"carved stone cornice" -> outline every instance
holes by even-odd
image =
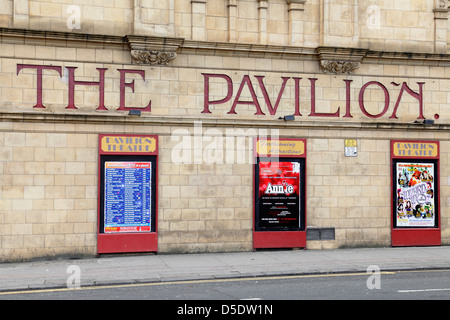
[[[450,67],[450,54],[443,53],[411,52],[402,52],[371,50],[360,48],[321,47],[315,48],[292,46],[269,45],[229,42],[216,42],[185,40],[181,38],[150,37],[133,35],[125,36],[115,36],[95,34],[85,34],[69,32],[58,32],[0,27],[0,43],[37,46],[96,49],[126,51],[140,50],[145,51],[172,52],[177,54],[221,56],[229,57],[261,58],[291,60],[316,61],[321,65],[321,61],[329,61],[356,62],[368,64],[408,65],[415,66]],[[89,62],[110,63],[112,62],[93,57]],[[63,57],[56,57],[53,61],[71,61],[73,60]],[[30,59],[26,55],[16,54],[15,59]],[[330,66],[330,72],[335,72],[337,69]],[[159,61],[165,61],[160,56]]]
[[[80,48],[101,49],[109,48],[112,49],[122,50],[127,48],[127,44],[124,38],[119,36],[66,32],[50,31],[34,30],[14,28],[0,28],[0,42],[19,44],[39,45],[51,47],[51,46]]]

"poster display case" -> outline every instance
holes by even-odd
[[[437,245],[441,244],[439,193],[439,141],[391,141],[392,183],[392,246],[418,246]]]
[[[156,136],[116,135],[100,135],[99,142],[99,189],[98,222],[98,253],[141,252],[157,252],[157,162],[158,140]]]
[[[273,248],[306,247],[306,141],[302,139],[257,139],[255,144],[254,189],[255,193],[254,204],[254,220],[253,243],[254,249],[263,248]]]
[[[105,161],[103,165],[104,167],[104,210],[103,229],[104,233],[125,232],[144,232],[151,231],[152,201],[151,193],[152,187],[152,162],[114,161]]]

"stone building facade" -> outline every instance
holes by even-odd
[[[13,261],[56,256],[89,256],[98,254],[103,178],[100,173],[100,135],[144,136],[157,137],[157,168],[155,229],[158,253],[247,251],[255,248],[255,139],[304,139],[305,187],[303,191],[306,249],[321,249],[360,246],[391,246],[395,216],[392,142],[409,141],[401,152],[417,153],[428,142],[439,146],[438,162],[434,164],[435,216],[441,244],[450,244],[450,108],[450,51],[449,2],[441,0],[154,0],[4,0],[0,9],[0,261]]]

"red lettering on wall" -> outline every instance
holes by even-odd
[[[369,118],[379,118],[386,114],[390,105],[390,94],[387,88],[381,82],[375,81],[371,81],[364,84],[360,90],[358,99],[359,107],[363,114]],[[233,96],[233,82],[231,78],[224,74],[209,74],[203,73],[204,79],[204,107],[202,113],[211,113],[210,106],[222,104],[229,102]],[[241,81],[238,91],[228,114],[237,114],[236,108],[238,104],[254,105],[256,110],[255,115],[264,115],[253,84],[249,75],[244,75]],[[264,83],[265,76],[255,76],[270,115],[276,115],[282,98],[290,77],[281,77],[282,81],[275,104],[273,104],[270,96]],[[423,89],[425,82],[418,82],[419,88],[419,93],[415,92],[405,83],[402,85],[399,96],[396,102],[390,119],[397,119],[397,111],[400,104],[404,90],[413,97],[417,99],[419,103],[419,115],[418,119],[425,119],[424,113]],[[365,102],[365,94],[367,89],[381,89],[384,94],[384,108],[378,113],[371,113],[367,110]],[[309,78],[311,95],[310,100],[311,110],[307,117],[340,117],[340,107],[334,112],[318,112],[316,106],[316,86],[319,82],[319,78]],[[226,81],[227,89],[225,97],[218,100],[211,100],[210,93],[210,78],[220,78]],[[342,118],[354,118],[351,111],[352,97],[351,85],[354,80],[344,79],[345,87],[345,113]],[[294,84],[294,116],[302,116],[300,109],[300,89],[301,77],[292,77]],[[240,100],[242,92],[246,86],[252,99],[247,101]],[[439,119],[439,115],[435,114],[435,119]]]
[[[131,88],[132,92],[134,92],[134,79],[130,82],[126,82],[125,77],[127,73],[133,73],[141,75],[142,78],[145,82],[145,72],[146,71],[142,70],[119,69],[118,70],[120,74],[120,105],[118,109],[116,110],[120,111],[124,111],[138,108],[128,107],[125,106],[125,88],[127,87]],[[151,100],[145,108],[139,108],[137,109],[147,112],[151,112]]]
[[[399,96],[395,105],[393,113],[390,118],[391,119],[397,119],[396,113],[402,97],[404,90],[419,101],[419,117],[416,119],[425,119],[423,113],[423,88],[424,82],[418,82],[419,88],[419,93],[414,92],[404,81],[400,91]],[[394,82],[390,83],[396,86],[400,85]]]
[[[65,109],[79,109],[75,105],[75,85],[94,86],[99,86],[99,105],[96,110],[108,110],[104,104],[104,78],[105,72],[108,68],[96,68],[99,72],[100,79],[98,82],[92,81],[76,81],[74,76],[75,70],[79,67],[65,67],[68,71],[69,85],[69,94],[68,105]]]
[[[75,80],[75,70],[79,67],[73,67],[67,66],[68,74],[68,104],[65,109],[78,109],[75,104],[75,90],[76,86],[98,86],[99,96],[99,103],[96,110],[108,110],[105,106],[104,102],[105,94],[105,74],[108,68],[97,68],[99,75],[99,81],[83,81]],[[43,70],[52,70],[57,71],[60,77],[62,77],[62,66],[44,65],[17,64],[17,76],[22,69],[33,69],[37,70],[36,87],[36,103],[32,108],[46,108],[43,104]],[[137,108],[125,106],[125,88],[131,88],[134,93],[134,79],[130,82],[126,82],[126,74],[139,74],[145,82],[145,71],[143,70],[118,69],[120,76],[120,99],[118,111],[124,111]],[[137,109],[139,109],[145,112],[151,112],[151,100],[146,107]]]
[[[351,102],[351,82],[353,82],[353,80],[344,80],[344,81],[346,85],[346,114],[342,117],[347,118],[351,118],[353,117],[350,112]]]
[[[294,116],[302,116],[300,112],[300,82],[302,78],[295,78],[294,76],[295,86],[295,109]]]
[[[334,113],[324,113],[316,112],[316,105],[315,84],[318,79],[316,78],[309,78],[309,79],[311,83],[311,112],[308,117],[339,117],[340,113],[340,108]]]
[[[359,96],[359,103],[361,111],[368,117],[371,118],[378,118],[384,115],[387,111],[389,107],[390,99],[389,93],[385,86],[379,82],[375,81],[372,81],[367,83],[361,88]],[[364,96],[365,90],[371,85],[376,85],[380,87],[383,91],[385,95],[385,106],[383,110],[383,111],[376,115],[371,114],[366,110],[364,102]]]
[[[263,82],[264,76],[255,76],[257,79],[261,89],[267,106],[270,114],[275,115],[282,96],[286,86],[287,81],[291,78],[289,77],[282,77],[283,81],[282,86],[278,95],[278,97],[274,107],[273,107],[268,94],[265,86]]]
[[[235,109],[237,104],[241,104],[254,105],[256,109],[256,111],[255,115],[265,115],[262,111],[259,104],[256,94],[249,76],[248,75],[244,75],[244,76],[233,104],[232,107],[228,113],[229,114],[236,114],[236,113]],[[240,101],[239,99],[242,93],[243,89],[246,84],[250,92],[252,99],[252,101]]]
[[[208,109],[210,105],[226,103],[227,102],[231,99],[233,91],[233,84],[231,79],[229,76],[222,74],[209,74],[201,73],[204,77],[204,108],[202,112],[203,113],[210,113],[212,112]],[[227,95],[223,99],[211,101],[209,97],[209,79],[212,78],[221,78],[226,80],[227,84]]]
[[[42,89],[43,79],[43,70],[53,70],[58,72],[61,78],[62,74],[62,68],[59,66],[44,66],[25,64],[17,64],[17,76],[21,70],[29,68],[30,69],[36,69],[37,71],[37,94],[36,105],[33,106],[33,108],[45,108],[42,101],[43,99],[43,92],[42,94],[43,88]]]
[[[300,91],[301,77],[281,77],[281,85],[277,95],[274,93],[271,95],[264,82],[266,76],[253,76],[257,81],[262,97],[258,97],[250,76],[245,74],[241,81],[236,95],[233,100],[233,81],[230,76],[223,74],[202,73],[204,80],[204,100],[202,113],[212,113],[210,106],[223,104],[233,101],[229,110],[226,114],[237,114],[237,105],[249,105],[255,107],[255,115],[265,115],[261,107],[259,99],[263,99],[269,114],[273,116],[279,113],[279,108],[282,98],[288,99],[283,96],[289,83],[293,79],[294,116],[302,117],[300,106],[301,98]],[[369,81],[363,85],[359,91],[357,103],[363,115],[369,118],[380,118],[386,114],[390,106],[390,93],[383,83],[376,81]],[[99,81],[83,81],[74,79],[76,67],[67,66],[68,76],[68,104],[65,109],[77,110],[75,103],[75,91],[78,86],[91,86],[98,87],[99,101],[95,110],[108,110],[105,105],[105,75],[109,68],[96,68],[99,74]],[[134,74],[140,76],[145,83],[145,70],[117,69],[120,75],[119,90],[119,106],[117,111],[125,111],[133,109],[140,109],[146,112],[150,112],[152,103],[151,99],[146,107],[129,107],[125,106],[126,88],[130,88],[133,93],[135,89],[135,80],[127,81],[127,75]],[[36,103],[32,108],[45,109],[43,98],[44,84],[43,79],[45,71],[56,71],[62,78],[62,67],[50,65],[17,64],[17,76],[23,68],[36,70]],[[424,90],[425,82],[417,82],[418,88],[417,92],[411,89],[405,81],[401,84],[390,82],[397,87],[401,88],[389,119],[398,119],[397,113],[403,96],[405,92],[418,101],[418,119],[425,119],[424,112]],[[307,117],[340,118],[341,105],[335,112],[321,112],[317,111],[316,87],[321,81],[317,78],[308,78],[310,91],[310,112]],[[366,89],[381,90],[384,94],[384,106],[381,111],[369,112],[366,106]],[[345,98],[342,102],[345,107],[343,118],[353,118],[351,107],[352,103],[352,86],[353,80],[343,79]],[[215,84],[222,85],[225,89],[223,94],[212,98],[210,87],[212,79],[216,80]],[[247,89],[251,100],[241,100],[244,89]],[[439,114],[435,114],[434,118],[439,120]],[[273,104],[275,94],[277,98]]]

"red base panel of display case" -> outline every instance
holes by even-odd
[[[409,229],[393,229],[391,236],[392,246],[441,246],[441,233],[440,229],[429,229],[425,230]]]
[[[117,233],[113,234],[98,234],[98,244],[97,246],[98,254],[107,253],[122,253],[145,252],[157,252],[157,233],[124,233],[122,234]]]
[[[253,234],[253,249],[274,248],[302,248],[306,247],[306,231],[262,231],[258,232],[254,231]]]

